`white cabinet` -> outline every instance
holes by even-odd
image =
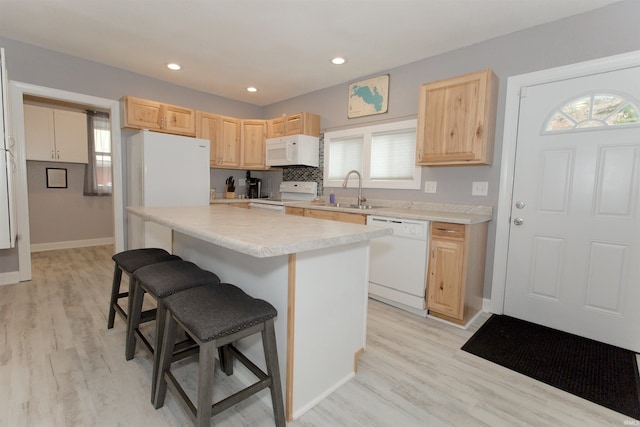
[[[86,114],[78,112],[25,104],[24,109],[25,134],[26,146],[26,156],[27,160],[79,163],[88,163],[88,145],[87,122]]]

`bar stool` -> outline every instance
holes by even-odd
[[[274,327],[274,319],[277,315],[276,309],[270,304],[263,300],[252,298],[234,285],[222,283],[215,286],[194,288],[165,298],[166,323],[160,356],[160,370],[157,381],[154,405],[157,409],[163,406],[168,384],[197,426],[210,426],[211,417],[229,408],[266,387],[270,388],[275,422],[276,426],[286,426]],[[176,331],[178,324],[199,345],[199,369],[197,406],[195,406],[171,371],[172,354],[174,350]],[[214,355],[216,350],[224,349],[228,357],[222,369],[229,375],[233,373],[233,357],[244,364],[260,381],[212,405],[215,360]],[[252,362],[234,346],[233,342],[259,332],[262,334],[262,339],[267,369],[267,374]]]
[[[181,260],[179,256],[169,254],[166,250],[158,248],[142,248],[123,251],[111,256],[115,264],[113,278],[110,301],[107,328],[110,329],[114,327],[115,314],[118,313],[126,322],[131,309],[131,304],[133,296],[133,283],[132,276],[134,272],[140,268],[157,263],[170,261]],[[129,278],[129,291],[120,293],[120,289],[123,271]],[[123,298],[127,298],[127,312],[122,308],[117,301]],[[153,317],[153,312],[147,312],[148,317]]]
[[[171,262],[152,265],[138,269],[134,274],[134,292],[132,300],[131,313],[127,329],[127,339],[125,349],[126,360],[130,360],[134,357],[136,346],[136,337],[140,338],[145,347],[154,358],[151,393],[151,399],[153,403],[156,379],[158,371],[159,356],[165,323],[165,311],[163,302],[166,297],[195,287],[220,284],[220,280],[217,275],[209,271],[202,269],[192,262],[181,260]],[[156,311],[155,344],[151,344],[139,330],[143,303],[145,293],[156,299]],[[174,355],[174,360],[179,360],[192,354],[199,349],[190,341],[183,341],[178,347]]]

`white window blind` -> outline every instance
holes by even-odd
[[[349,170],[357,170],[362,174],[362,187],[371,188],[420,189],[421,168],[416,166],[415,161],[417,119],[398,122],[382,124],[325,133],[324,138],[325,151],[324,164],[324,186],[329,187],[336,187],[341,186]]]
[[[371,145],[371,165],[370,178],[373,180],[409,180],[413,179],[415,167],[415,153],[416,133],[416,129],[405,129],[407,130],[392,131],[376,133],[372,134]]]
[[[351,137],[335,139],[330,141],[331,146],[329,168],[329,178],[337,180],[343,179],[350,170],[362,170],[362,159],[363,139],[361,135],[356,137]]]

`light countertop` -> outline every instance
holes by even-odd
[[[344,205],[355,203],[355,200],[345,199],[340,201],[341,206],[330,205],[322,200],[311,202],[285,202],[286,207],[305,208],[370,215],[385,216],[408,219],[445,222],[463,224],[474,224],[491,221],[493,214],[492,206],[476,205],[448,204],[439,203],[400,201],[377,199],[369,200],[365,203],[376,207],[369,209],[363,209],[351,208]],[[253,202],[268,203],[275,203],[267,199],[217,199],[211,204],[228,204]]]
[[[244,209],[225,205],[213,204],[208,206],[186,207],[127,207],[128,212],[148,220],[171,228],[177,231],[217,245],[259,258],[271,257],[320,249],[364,241],[390,234],[390,229],[315,219],[290,215],[285,215],[281,212],[258,209]]]

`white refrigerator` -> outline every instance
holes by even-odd
[[[148,131],[144,130],[127,139],[127,169],[128,191],[127,206],[201,206],[209,204],[210,181],[210,142],[207,140]],[[164,248],[171,253],[171,229],[153,223],[144,221],[141,218],[128,214],[128,248],[157,247]]]

